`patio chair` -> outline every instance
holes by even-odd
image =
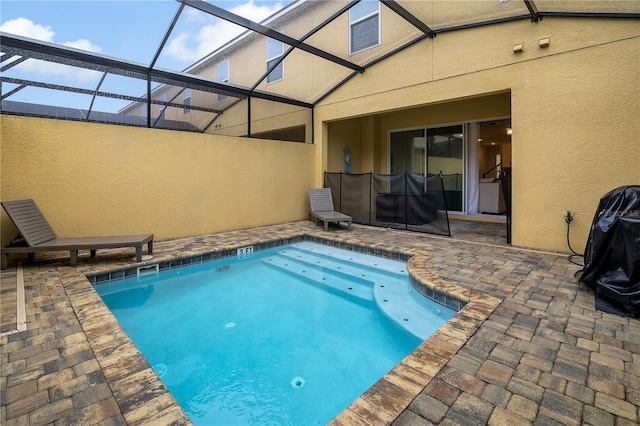
[[[310,216],[314,218],[317,226],[318,220],[324,221],[324,230],[327,231],[329,223],[334,223],[347,222],[349,231],[351,227],[352,218],[349,216],[334,210],[332,196],[330,188],[309,188],[311,211]]]
[[[53,230],[33,200],[32,199],[1,202],[2,206],[18,229],[21,237],[14,238],[13,242],[0,249],[1,255],[1,269],[6,269],[8,265],[8,258],[10,253],[29,253],[29,258],[33,258],[35,252],[49,252],[70,250],[70,265],[75,267],[77,264],[78,250],[90,250],[91,257],[95,257],[97,249],[134,247],[136,251],[136,258],[137,262],[142,262],[142,247],[146,243],[149,255],[153,250],[153,234],[136,235],[66,238],[58,238]]]

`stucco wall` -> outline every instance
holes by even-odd
[[[388,129],[469,120],[496,116],[487,109],[456,119],[465,108],[489,96],[508,94],[511,108],[513,185],[513,245],[567,251],[564,212],[570,209],[576,217],[571,229],[574,248],[584,247],[597,202],[604,193],[620,185],[640,183],[640,22],[636,19],[546,18],[535,24],[525,20],[438,34],[434,39],[426,39],[368,68],[322,101],[314,110],[314,145],[258,141],[237,138],[2,116],[2,199],[35,197],[60,235],[153,232],[162,239],[306,218],[307,187],[322,185],[322,171],[343,169],[342,148],[351,147],[354,171],[386,172],[386,133]],[[304,78],[291,86],[291,94],[306,88]],[[7,218],[2,214],[2,241],[7,241]],[[551,37],[550,47],[537,47],[541,37]],[[524,52],[515,55],[513,44],[523,42]],[[382,31],[386,38],[388,27],[383,19]],[[426,15],[438,11],[425,7]],[[312,78],[319,71],[312,66]]]
[[[566,210],[571,210],[576,217],[572,225],[572,240],[579,251],[583,249],[600,196],[620,185],[640,184],[640,38],[613,43],[538,61],[535,67],[520,71],[522,77],[513,93],[513,122],[514,134],[512,141],[513,185],[522,188],[513,194],[514,212],[514,226],[517,231],[517,244],[528,246],[566,250],[563,216]],[[548,235],[553,236],[552,241],[546,241]]]
[[[472,103],[479,97],[497,93],[510,93],[512,129],[513,205],[513,245],[567,252],[565,210],[571,210],[575,216],[571,232],[572,246],[581,251],[584,247],[598,200],[607,192],[621,185],[640,183],[640,24],[638,20],[546,18],[537,24],[521,21],[441,34],[411,47],[358,75],[316,107],[316,141],[332,144],[331,139],[319,137],[327,121],[332,130],[335,121],[365,117],[379,117],[382,122],[402,110],[427,111],[460,100]],[[548,48],[539,48],[538,43],[541,37],[552,37]],[[515,55],[512,48],[515,43],[524,43],[524,52]],[[433,124],[434,116],[424,113],[422,124]],[[333,156],[324,156],[323,168],[333,164]],[[443,117],[441,123],[458,121]],[[376,171],[384,171],[384,161]],[[326,148],[322,152],[333,152],[332,147]]]
[[[1,116],[1,200],[34,198],[58,236],[76,236],[151,233],[161,240],[305,219],[308,212],[308,188],[313,186],[315,145],[290,143],[128,127],[10,116]],[[17,231],[2,210],[2,244],[7,243]]]

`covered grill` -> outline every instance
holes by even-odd
[[[585,267],[580,280],[596,291],[596,309],[606,312],[626,316],[640,317],[640,186],[624,186],[615,189],[602,197],[597,208],[584,254]]]

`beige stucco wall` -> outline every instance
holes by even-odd
[[[384,115],[359,117],[351,119],[336,121],[329,123],[329,141],[328,152],[325,171],[336,172],[344,169],[343,148],[350,148],[353,173],[366,173],[371,171],[379,173],[388,173],[388,135],[390,131],[443,124],[460,123],[467,121],[491,119],[498,117],[508,117],[510,113],[510,92],[496,94],[417,107],[389,112],[385,111]],[[446,173],[452,173],[457,170],[447,169]]]
[[[343,119],[359,125],[369,116],[369,123],[378,123],[381,147],[371,149],[374,156],[383,156],[375,171],[385,172],[386,132],[388,128],[421,121],[423,125],[434,123],[434,115],[424,114],[417,119],[410,119],[411,114],[448,107],[460,102],[475,103],[479,97],[506,92],[510,98],[512,126],[513,206],[513,244],[540,249],[567,251],[564,211],[571,210],[575,217],[571,232],[573,247],[581,250],[584,246],[598,201],[607,192],[621,185],[640,183],[640,22],[636,20],[606,19],[546,18],[534,24],[526,20],[442,34],[411,47],[358,75],[320,104],[315,111],[317,142],[330,144],[323,148],[322,171],[340,164],[338,153],[347,141],[339,139],[339,147],[333,147],[333,131],[345,126]],[[440,123],[457,122],[456,111],[451,111],[448,117],[441,117]],[[551,45],[546,48],[537,47],[541,37],[551,37]],[[355,163],[360,164],[357,154],[366,155],[363,142],[358,142]],[[512,48],[515,43],[524,43],[524,52],[515,55]],[[324,128],[330,130],[328,139],[321,137]],[[349,138],[359,138],[352,127]]]
[[[60,234],[155,232],[160,239],[241,228],[305,218],[308,186],[322,186],[322,171],[343,169],[343,148],[350,147],[353,172],[386,172],[388,130],[508,116],[512,119],[513,213],[513,245],[566,251],[566,225],[563,219],[566,210],[573,211],[572,240],[574,247],[583,248],[597,202],[604,193],[620,185],[640,183],[640,22],[636,19],[547,18],[532,24],[528,19],[438,34],[434,39],[426,39],[366,69],[322,101],[314,110],[314,145],[257,141],[237,138],[2,116],[2,199],[35,197]],[[285,94],[315,93],[335,76],[334,66],[298,51],[285,60],[285,80],[269,87],[288,85]],[[471,15],[468,2],[424,2],[408,2],[426,22],[446,23],[449,16],[438,8],[457,5]],[[247,46],[248,55],[230,68],[232,82],[237,68],[252,71],[265,68],[263,42]],[[347,46],[347,17],[339,19],[321,47]],[[383,6],[382,35],[386,41],[401,23],[398,19],[387,20],[388,11]],[[349,58],[360,63],[381,49],[375,48]],[[550,37],[552,43],[546,48],[538,47],[539,38]],[[515,43],[524,43],[524,52],[516,54],[512,50]],[[6,242],[7,219],[3,215],[2,238]],[[513,1],[503,7],[516,7]],[[310,86],[312,80],[324,82]]]
[[[308,187],[312,187],[315,145],[207,135],[181,132],[2,115],[1,120],[1,200],[34,198],[58,236],[77,236],[152,233],[161,240],[305,219],[308,214]],[[16,229],[2,210],[1,227],[3,244],[16,235]]]

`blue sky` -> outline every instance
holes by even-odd
[[[106,1],[90,0],[0,0],[0,31],[98,53],[147,65],[151,62],[180,6],[176,0],[110,0]],[[244,29],[187,6],[184,10],[155,66],[180,72],[245,30]],[[125,95],[138,96],[147,92],[144,80],[132,79],[111,75],[100,84],[103,73],[30,59],[2,73],[6,77],[93,90],[100,85],[100,90]],[[83,109],[88,109],[93,97],[84,94],[57,91],[29,86],[12,95],[6,100]],[[208,0],[212,3],[245,17],[258,22],[263,20],[284,7],[291,0],[252,0],[246,1]],[[93,106],[96,110],[114,112],[127,105],[128,101],[99,97]],[[4,83],[2,87],[3,94],[18,88],[18,84]],[[0,62],[2,66],[16,58],[2,58]]]
[[[113,0],[105,1],[69,0],[65,1],[49,0],[1,0],[0,5],[0,31],[52,42],[120,58],[149,64],[181,3],[173,0]],[[238,27],[186,6],[158,63],[162,67],[180,71],[195,62],[238,33]],[[259,0],[245,1],[209,0],[209,2],[255,21],[261,21],[288,4],[290,0],[269,1]]]

